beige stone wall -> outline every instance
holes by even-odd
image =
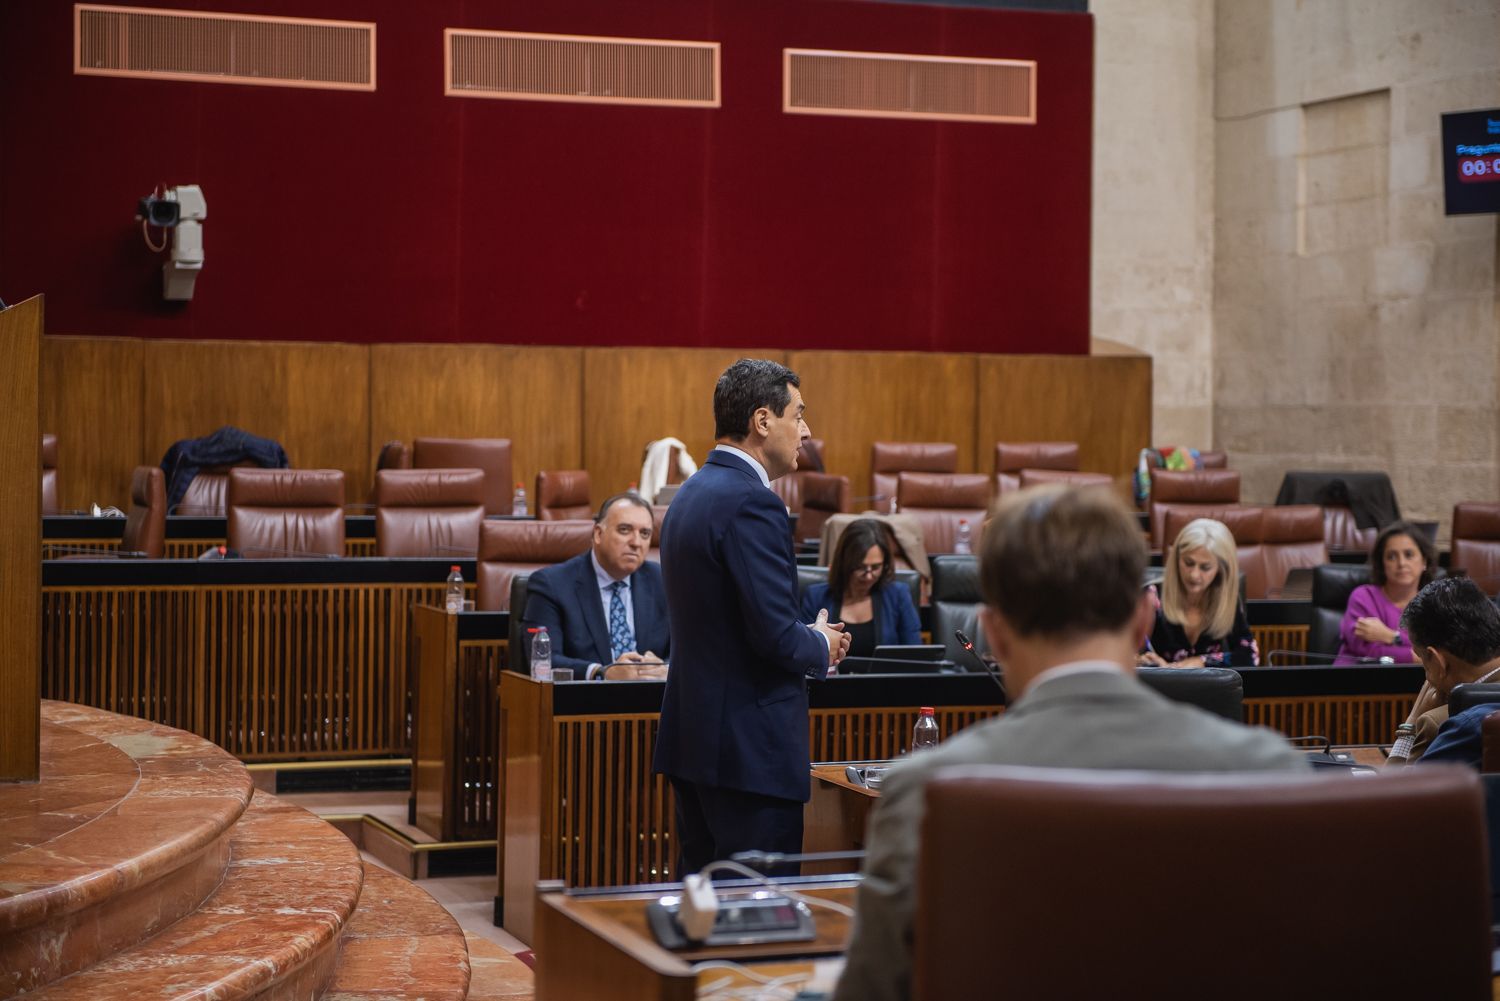
[[[1215,10],[1212,340],[1214,441],[1243,473],[1247,502],[1269,501],[1288,468],[1387,469],[1405,514],[1442,521],[1444,536],[1455,501],[1500,499],[1497,447],[1500,325],[1497,321],[1496,216],[1444,217],[1440,146],[1440,112],[1500,106],[1500,1],[1481,0],[1219,0]]]
[[[1209,448],[1213,429],[1214,340],[1212,334],[1213,238],[1213,0],[1095,0],[1095,69],[1092,309],[1092,335],[1131,346],[1154,356],[1154,442]]]

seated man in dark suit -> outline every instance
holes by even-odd
[[[1465,712],[1463,719],[1448,719],[1447,695],[1459,684],[1491,682],[1500,679],[1500,613],[1473,579],[1449,576],[1429,583],[1409,601],[1402,613],[1401,627],[1411,641],[1413,653],[1422,665],[1426,679],[1406,722],[1400,725],[1387,762],[1392,765],[1430,760],[1464,761],[1477,768],[1480,762],[1480,726],[1484,713]]]
[[[923,751],[894,767],[885,777],[866,837],[867,853],[845,968],[835,994],[836,1001],[892,1001],[910,996],[918,856],[926,780],[944,765],[986,763],[1051,767],[1185,771],[1297,770],[1307,768],[1305,760],[1278,734],[1229,722],[1191,706],[1168,701],[1135,678],[1136,648],[1156,618],[1150,597],[1138,588],[1148,554],[1132,517],[1108,488],[1071,488],[1054,484],[1005,495],[983,533],[980,549],[981,627],[1000,663],[1013,701],[1004,716],[969,727],[934,750]],[[976,865],[1004,857],[1003,831],[975,831]],[[1072,901],[1058,908],[1059,935],[1073,931]]]
[[[523,621],[531,627],[546,627],[553,646],[553,667],[572,668],[576,679],[639,680],[666,678],[670,639],[665,596],[660,568],[646,559],[653,530],[652,508],[636,493],[621,493],[606,499],[596,516],[591,550],[564,562],[532,573]]]

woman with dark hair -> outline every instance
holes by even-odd
[[[865,518],[853,521],[843,531],[829,568],[828,582],[811,585],[802,595],[802,614],[805,621],[813,621],[820,610],[827,609],[829,622],[842,621],[851,640],[848,656],[870,656],[878,645],[921,643],[920,624],[908,587],[894,581],[894,566],[890,536],[887,527],[876,519]]]
[[[1410,639],[1400,628],[1401,612],[1421,588],[1432,581],[1436,566],[1436,552],[1427,534],[1409,521],[1396,521],[1383,528],[1374,542],[1369,560],[1372,583],[1358,587],[1351,594],[1340,628],[1342,642],[1334,663],[1341,666],[1388,657],[1399,663],[1416,663]]]

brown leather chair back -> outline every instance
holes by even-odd
[[[1150,513],[1151,543],[1154,549],[1163,549],[1166,505],[1182,508],[1195,505],[1206,509],[1238,505],[1240,498],[1240,473],[1233,470],[1204,470],[1176,471],[1164,470],[1153,470]]]
[[[536,516],[542,521],[592,519],[595,513],[590,503],[590,480],[587,470],[543,470],[537,474],[535,482],[535,504]]]
[[[1109,487],[1114,485],[1114,478],[1103,473],[1041,468],[1025,468],[1014,474],[1002,473],[996,475],[996,489],[997,493],[1006,491],[1001,481],[1008,477],[1014,477],[1014,487],[1023,489],[1032,486],[1053,483],[1063,483],[1073,486],[1100,486]]]
[[[1213,450],[1211,451],[1200,451],[1198,459],[1200,469],[1227,469],[1227,453],[1223,451]]]
[[[425,557],[456,558],[473,557],[477,551],[480,527],[486,517],[483,506],[484,487],[483,474],[479,469],[387,469],[376,472],[376,555],[382,557]]]
[[[56,435],[43,433],[41,437],[40,457],[41,467],[41,512],[43,516],[59,514],[59,500],[57,467],[58,463],[58,451]]]
[[[1364,552],[1369,553],[1378,534],[1378,528],[1358,528],[1352,508],[1341,505],[1329,505],[1323,507],[1325,545],[1331,550]]]
[[[519,573],[528,572],[564,561],[590,548],[594,528],[592,520],[555,521],[486,520],[481,527],[477,568],[476,609],[484,611],[503,611],[509,608],[512,579]]]
[[[1247,589],[1247,598],[1280,598],[1290,570],[1315,567],[1330,562],[1322,537],[1323,525],[1322,510],[1314,504],[1264,507],[1261,529],[1261,558],[1263,562],[1264,589]]]
[[[272,558],[303,555],[340,556],[344,555],[344,472],[335,470],[264,469],[255,467],[235,467],[229,471],[226,491],[228,547],[247,558]]]
[[[133,470],[131,484],[131,499],[120,547],[122,552],[143,554],[152,559],[163,558],[165,545],[165,524],[167,504],[164,473],[159,466],[141,465]]]
[[[1019,488],[1019,472],[1024,469],[1044,469],[1066,471],[1076,471],[1079,467],[1079,448],[1076,442],[1028,442],[1020,443],[1000,442],[995,444],[995,470],[997,491],[1005,492]]]
[[[253,462],[246,461],[230,465],[216,465],[201,467],[190,482],[176,508],[168,513],[186,516],[225,517],[227,510],[227,489],[230,470],[237,468],[260,468]]]
[[[484,508],[488,515],[508,515],[512,513],[513,490],[511,443],[509,439],[424,437],[413,440],[411,468],[430,469],[479,468],[484,474]]]
[[[832,515],[850,512],[852,491],[848,476],[812,472],[794,474],[801,478],[801,503],[796,533],[799,539],[817,539],[821,537],[823,526]]]
[[[1500,591],[1500,504],[1492,503],[1465,502],[1454,505],[1449,568],[1461,569],[1490,595]]]
[[[890,442],[877,441],[872,444],[871,463],[872,473],[871,508],[882,513],[890,513],[897,490],[897,475],[902,472],[956,473],[958,457],[957,445],[952,443]]]
[[[979,531],[991,501],[991,478],[982,474],[902,473],[897,477],[897,497],[900,511],[916,519],[921,530],[923,545],[928,555],[952,553],[960,521],[968,521],[971,545],[977,551]]]
[[[781,497],[789,512],[801,515],[803,503],[803,485],[805,477],[812,473],[819,473],[823,471],[822,451],[823,443],[820,439],[805,439],[798,450],[798,465],[796,470],[771,481],[771,489]]]
[[[377,457],[376,470],[393,469],[409,469],[412,465],[411,449],[399,440],[392,440],[383,445]]]
[[[1120,1001],[1242,1001],[1275,997],[1488,999],[1491,995],[1490,891],[1481,778],[1470,768],[1435,765],[1363,781],[1327,774],[1176,774],[963,766],[941,771],[928,783],[917,861],[912,996],[917,1001],[975,996],[977,985],[1003,985],[1004,997],[1041,1001],[1107,996]],[[1421,817],[1423,876],[1401,884],[1399,914],[1391,914],[1390,843],[1370,832],[1389,829],[1393,817]],[[1253,960],[1227,961],[1225,943],[1253,943]],[[1317,920],[1288,920],[1289,901]],[[1077,921],[1108,933],[1086,935]]]

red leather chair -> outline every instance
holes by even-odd
[[[591,505],[589,473],[585,470],[543,470],[537,474],[535,482],[535,505],[537,518],[544,521],[592,519],[595,512]]]
[[[227,487],[231,470],[239,468],[261,468],[247,461],[231,465],[213,465],[200,468],[188,486],[180,502],[170,513],[175,515],[210,517],[225,517],[227,509]]]
[[[1000,442],[995,444],[995,474],[997,494],[1020,488],[1020,473],[1023,469],[1077,471],[1079,467],[1079,448],[1076,442],[1038,442],[1020,443]]]
[[[1454,506],[1449,568],[1464,570],[1487,593],[1494,594],[1500,590],[1500,503],[1462,502]]]
[[[375,489],[376,555],[382,557],[426,557],[455,558],[472,557],[477,552],[480,528],[485,519],[483,473],[477,469],[386,469],[377,472]]]
[[[1164,543],[1162,548],[1164,564],[1179,534],[1189,523],[1200,518],[1208,518],[1224,524],[1234,538],[1238,566],[1244,577],[1244,592],[1246,597],[1265,597],[1265,580],[1261,541],[1262,508],[1227,505],[1219,508],[1206,509],[1196,506],[1185,506],[1180,509],[1168,506],[1164,513]]]
[[[771,482],[771,487],[783,500],[790,512],[798,516],[797,535],[800,539],[819,538],[826,521],[835,514],[848,512],[852,505],[852,490],[847,476],[823,473],[823,440],[809,439],[803,442],[798,454],[798,469]]]
[[[1227,468],[1227,452],[1214,450],[1199,451],[1199,467],[1205,469],[1222,469]]]
[[[41,463],[41,515],[54,515],[59,513],[58,470],[58,456],[57,437],[52,434],[42,434],[40,451]]]
[[[1153,471],[1150,510],[1151,538],[1152,549],[1163,549],[1166,511],[1169,506],[1182,510],[1199,509],[1206,511],[1238,505],[1240,498],[1240,473],[1233,470],[1205,470],[1175,471],[1162,469]]]
[[[1329,562],[1329,556],[1323,541],[1323,522],[1321,509],[1314,504],[1264,507],[1261,531],[1261,559],[1263,566],[1264,590],[1260,593],[1250,592],[1248,597],[1281,598],[1290,570],[1315,567]]]
[[[344,552],[344,473],[338,470],[263,469],[255,467],[235,467],[229,471],[226,491],[228,547],[247,558],[274,558],[292,556],[342,556]]]
[[[1024,468],[1015,473],[1016,487],[1023,489],[1032,486],[1053,483],[1064,483],[1076,487],[1093,486],[1110,487],[1114,485],[1114,478],[1104,473],[1058,470],[1042,468]],[[1000,481],[1011,474],[1001,474],[996,477],[997,493],[1006,492]]]
[[[1481,776],[1467,767],[1431,765],[1365,780],[1325,774],[1182,774],[963,766],[943,770],[927,783],[915,882],[912,995],[916,1001],[973,997],[978,985],[1003,985],[1004,997],[1041,1001],[1101,997],[1129,1001],[1249,1001],[1270,998],[1431,998],[1476,1001],[1491,998],[1490,886]],[[1401,883],[1399,913],[1392,914],[1389,840],[1372,835],[1402,818],[1421,818],[1421,876]],[[999,845],[1003,864],[975,864]],[[1225,951],[1252,942],[1242,962]],[[1107,933],[1084,934],[1078,920]]]
[[[947,474],[902,472],[897,477],[897,497],[900,512],[916,519],[921,529],[923,545],[928,555],[952,553],[960,521],[968,521],[971,545],[977,551],[979,532],[991,500],[991,477],[981,474]]]
[[[159,466],[141,465],[133,470],[131,484],[131,501],[120,546],[121,553],[138,553],[153,559],[163,558],[165,547],[165,524],[167,504],[164,473]]]
[[[1368,528],[1358,528],[1352,508],[1341,505],[1329,505],[1322,508],[1324,523],[1324,537],[1326,546],[1331,550],[1369,553],[1380,530],[1374,527]]]
[[[424,437],[415,439],[412,449],[411,467],[419,469],[479,468],[484,474],[484,508],[488,515],[508,515],[512,513],[514,482],[512,478],[512,452],[510,439]]]
[[[486,611],[509,610],[512,580],[518,574],[562,562],[591,548],[594,524],[591,520],[556,521],[486,520],[481,527],[477,568],[476,609]]]
[[[897,493],[897,479],[900,472],[956,473],[959,452],[955,443],[883,442],[877,441],[872,444],[871,462],[872,476],[872,509],[881,513],[890,513]]]

